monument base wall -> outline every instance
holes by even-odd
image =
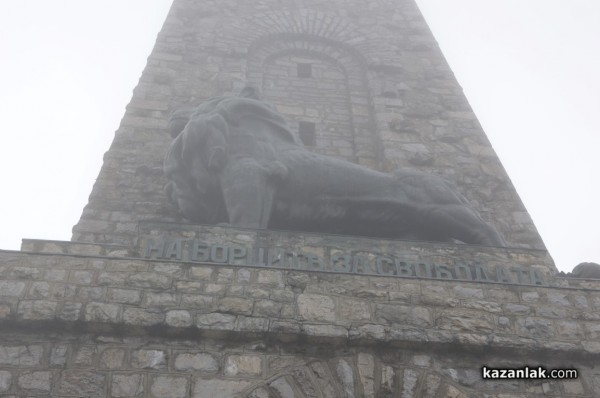
[[[417,242],[388,241],[283,232],[254,231],[217,227],[140,224],[137,247],[68,242],[24,240],[22,252],[0,251],[0,392],[3,396],[112,397],[499,397],[591,397],[600,395],[600,339],[600,281],[555,277],[551,260],[545,251]],[[577,369],[578,379],[496,380],[482,378],[482,366],[492,368]],[[262,246],[265,256],[252,257]],[[267,253],[275,249],[270,265]]]

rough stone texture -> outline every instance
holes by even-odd
[[[188,396],[188,379],[183,377],[171,376],[157,376],[152,379],[150,390],[151,392],[151,397],[161,398],[167,396],[174,398],[184,398]]]
[[[224,373],[229,376],[246,375],[256,376],[261,374],[262,370],[263,362],[261,357],[251,356],[231,356],[227,358],[225,365]]]
[[[80,245],[70,253],[97,255],[125,252],[135,239],[136,222],[145,219],[178,222],[177,213],[167,206],[161,165],[170,137],[165,133],[169,112],[184,105],[195,105],[211,97],[235,93],[247,83],[257,86],[296,129],[302,121],[316,125],[315,141],[309,144],[310,150],[384,171],[392,171],[400,167],[410,167],[441,175],[453,183],[482,214],[502,231],[512,246],[544,248],[534,226],[417,8],[412,0],[363,2],[356,0],[309,1],[305,2],[264,0],[243,3],[221,2],[217,13],[213,3],[176,0],[173,5],[105,160],[88,204],[73,232],[74,241],[103,243],[101,247]],[[312,72],[310,79],[298,75],[299,64],[310,65]],[[27,242],[27,250],[36,249],[36,242]],[[51,251],[65,253],[59,244]]]
[[[111,390],[111,395],[115,397],[134,397],[143,396],[144,392],[144,376],[139,374],[113,374]]]
[[[534,227],[412,0],[255,1],[251,2],[176,0],[134,94],[79,223],[74,227],[73,242],[24,240],[22,253],[0,251],[0,395],[10,397],[230,397],[234,398],[451,397],[600,397],[600,281],[552,278],[555,268]],[[506,236],[510,249],[439,243],[377,240],[326,235],[259,231],[183,224],[166,200],[161,163],[170,139],[165,131],[168,113],[184,104],[196,105],[212,96],[234,94],[246,83],[257,85],[294,127],[300,122],[315,122],[317,134],[308,149],[390,173],[398,167],[413,167],[449,179],[479,212]],[[355,275],[304,270],[141,259],[143,244],[150,237],[184,238],[246,246],[259,245],[313,253],[329,260],[334,254],[400,254],[410,262],[512,265],[537,270],[551,282],[550,286],[430,279],[422,275],[413,278],[376,276],[359,266]],[[478,372],[482,365],[508,367],[541,364],[549,368],[577,367],[581,377],[570,381],[481,381]],[[298,77],[298,65],[311,64],[313,78]]]
[[[201,371],[209,373],[213,373],[217,371],[219,367],[218,363],[215,357],[209,354],[203,353],[192,354],[190,353],[181,353],[176,356],[174,365],[176,370],[182,370]]]

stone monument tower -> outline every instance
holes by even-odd
[[[0,394],[8,396],[103,397],[241,397],[255,398],[406,397],[591,397],[600,395],[600,281],[559,277],[537,231],[485,135],[413,0],[331,1],[291,0],[221,1],[175,0],[112,144],[71,242],[24,239],[21,252],[0,251]],[[542,366],[548,377],[538,377]]]

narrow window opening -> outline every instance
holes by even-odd
[[[297,71],[298,77],[303,78],[308,78],[312,77],[312,64],[308,63],[298,63],[297,66]]]
[[[311,122],[301,121],[299,123],[299,135],[302,142],[307,146],[315,146],[316,142],[315,123]]]

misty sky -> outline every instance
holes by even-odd
[[[422,11],[474,110],[532,217],[559,269],[569,270],[581,261],[600,261],[600,212],[598,208],[600,163],[600,0],[416,0]],[[21,238],[69,240],[72,226],[77,222],[101,166],[103,153],[108,149],[172,0],[105,0],[101,2],[74,0],[21,0],[0,2],[0,116],[2,121],[0,171],[3,193],[0,199],[0,249],[19,249]]]

